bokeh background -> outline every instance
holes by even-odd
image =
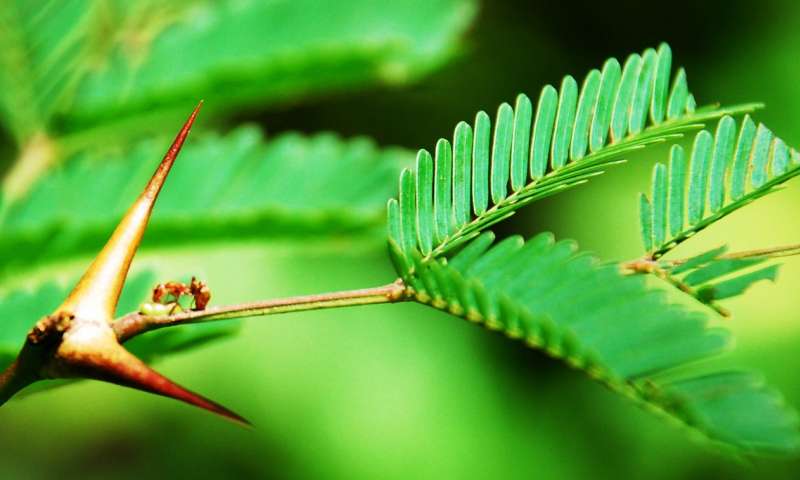
[[[384,305],[246,320],[238,335],[158,362],[159,371],[243,413],[256,427],[249,431],[175,402],[95,382],[82,382],[17,399],[0,409],[0,478],[399,478],[787,478],[798,478],[800,460],[775,458],[742,461],[720,454],[559,363],[497,335],[418,305]],[[417,38],[453,43],[415,70],[399,61],[385,65],[379,77],[350,81],[334,76],[296,90],[278,88],[252,101],[234,102],[236,85],[205,92],[207,126],[224,131],[242,123],[255,123],[268,133],[334,131],[345,137],[367,135],[383,146],[428,148],[482,108],[490,112],[522,91],[534,98],[542,86],[570,73],[579,77],[611,56],[619,58],[666,40],[672,46],[675,62],[687,68],[690,87],[700,104],[763,101],[767,106],[755,115],[790,145],[800,147],[800,3],[790,0],[621,2],[435,1],[394,1],[391,8],[372,8],[381,2],[339,2],[334,16],[328,1],[302,2],[307,15],[272,18],[267,7],[252,43],[269,43],[279,33],[283,42],[300,44],[337,22],[346,31],[392,32],[405,12]],[[209,281],[219,303],[383,284],[393,278],[382,242],[373,238],[327,240],[308,235],[195,245],[146,248],[135,262],[135,271],[156,270],[160,278],[181,278],[196,272]],[[637,193],[647,188],[652,163],[666,158],[666,147],[655,147],[580,189],[530,206],[500,230],[531,234],[548,229],[607,259],[627,259],[638,255]],[[746,295],[725,303],[735,314],[728,324],[737,336],[737,349],[723,361],[759,370],[800,409],[800,299],[800,261],[789,258],[776,284],[758,284]],[[685,255],[724,243],[740,249],[795,243],[800,239],[800,183],[790,183],[787,189],[740,211],[680,248]],[[71,279],[84,266],[86,258],[38,267],[29,277]],[[4,133],[2,165],[8,176],[16,155],[10,130]],[[200,57],[225,46],[207,44],[188,54]],[[152,124],[171,133],[176,124],[172,117]],[[49,2],[33,2],[22,13],[32,16]],[[34,282],[21,274],[6,282],[24,286]],[[95,2],[72,2],[78,10]],[[178,117],[192,106],[188,99]],[[174,74],[165,62],[163,75]]]

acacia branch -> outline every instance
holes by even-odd
[[[333,308],[360,305],[401,302],[410,299],[408,287],[399,279],[390,284],[371,288],[285,298],[239,304],[212,307],[197,311],[185,311],[165,316],[151,316],[136,312],[128,314],[113,321],[112,326],[120,343],[146,332],[170,326],[246,317],[271,315],[281,313]]]
[[[717,257],[717,259],[726,259],[765,258],[777,258],[791,256],[800,255],[800,244],[787,245],[742,251],[723,254]],[[663,261],[662,259],[655,260],[648,254],[641,258],[620,263],[620,266],[624,273],[653,273],[654,269],[673,267],[681,265],[687,262],[690,258]]]

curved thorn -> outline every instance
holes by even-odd
[[[70,312],[83,319],[110,321],[113,317],[131,262],[141,241],[156,199],[202,105],[202,100],[194,110],[179,132],[144,190],[122,219],[106,244],[74,289],[56,312]]]
[[[157,372],[143,362],[120,345],[114,342],[106,344],[104,348],[90,352],[76,351],[65,352],[64,358],[69,364],[71,373],[86,378],[91,378],[175,399],[211,412],[245,426],[251,426],[249,421],[227,408],[215,402],[189,390],[175,383]]]

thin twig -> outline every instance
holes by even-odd
[[[148,331],[176,325],[246,317],[271,315],[281,313],[370,304],[390,303],[404,301],[409,298],[408,289],[402,281],[399,279],[393,283],[378,287],[363,289],[293,297],[240,304],[213,307],[197,311],[186,311],[166,316],[150,316],[139,313],[131,313],[115,320],[112,325],[119,341],[123,342]]]

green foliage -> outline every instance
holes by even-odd
[[[204,97],[212,108],[224,112],[258,103],[284,102],[317,93],[381,82],[402,83],[416,78],[438,66],[455,51],[455,42],[473,18],[476,9],[473,0],[432,0],[422,10],[413,2],[350,1],[345,4],[312,1],[244,2],[231,0],[211,2],[186,0],[177,2],[102,0],[52,0],[41,2],[11,0],[0,4],[0,116],[20,146],[35,134],[44,131],[70,136],[81,144],[98,142],[98,130],[127,135],[180,121],[189,105]]]
[[[33,289],[17,290],[0,297],[0,317],[2,324],[0,331],[0,371],[4,370],[16,356],[22,345],[27,334],[36,322],[42,317],[49,314],[62,303],[70,288],[52,283],[45,283]],[[168,331],[158,331],[136,338],[127,345],[130,350],[146,361],[150,361],[160,357],[203,345],[209,342],[236,333],[237,323],[211,325],[193,325],[186,329],[172,329]],[[136,311],[138,305],[147,298],[155,281],[155,275],[149,271],[132,276],[127,282],[117,311],[123,312]]]
[[[295,134],[284,134],[265,142],[257,128],[242,127],[224,135],[194,136],[184,149],[157,204],[143,244],[143,248],[235,239],[300,238],[328,239],[381,234],[386,197],[390,196],[398,171],[411,160],[411,154],[399,149],[379,150],[367,139],[343,140],[329,133],[308,137]],[[1,274],[30,268],[37,263],[61,260],[98,250],[154,170],[157,161],[168,145],[168,139],[149,139],[132,147],[82,153],[41,179],[24,199],[10,206],[0,224],[0,256],[4,259]]]
[[[669,170],[662,163],[654,167],[652,192],[649,198],[643,194],[640,196],[642,233],[645,249],[651,258],[659,258],[690,237],[720,219],[755,200],[779,189],[782,184],[800,173],[800,153],[788,147],[762,124],[757,125],[746,115],[736,136],[736,121],[726,116],[719,123],[714,137],[705,129],[696,135],[688,163],[682,147],[675,145],[670,152]]]
[[[518,95],[515,108],[503,103],[498,110],[493,133],[489,116],[484,112],[478,112],[473,127],[461,121],[456,127],[452,144],[443,138],[438,141],[433,158],[425,149],[419,152],[415,169],[406,171],[401,175],[399,200],[391,199],[388,206],[390,239],[404,252],[418,251],[430,258],[442,255],[472,238],[488,227],[510,216],[519,208],[534,201],[584,183],[619,161],[621,156],[652,143],[664,141],[703,122],[726,114],[751,109],[752,105],[725,109],[708,108],[696,111],[694,97],[688,93],[685,73],[679,69],[670,92],[667,87],[670,78],[671,50],[663,43],[658,50],[648,49],[641,55],[630,55],[622,68],[616,59],[607,60],[601,71],[592,69],[580,90],[572,76],[565,77],[558,93],[553,86],[543,87],[535,111],[527,95]]]
[[[705,315],[668,303],[662,292],[647,287],[644,277],[622,275],[614,265],[601,264],[588,255],[577,252],[575,243],[567,241],[555,242],[550,234],[541,234],[526,242],[515,236],[493,245],[494,235],[485,232],[451,258],[429,261],[418,255],[411,257],[397,255],[395,259],[409,263],[399,267],[416,300],[499,331],[559,358],[648,408],[677,420],[713,441],[747,452],[790,452],[800,447],[797,417],[784,406],[778,395],[750,373],[714,370],[710,372],[697,367],[696,362],[718,354],[729,346],[729,334],[724,330],[709,326]]]
[[[643,197],[642,229],[647,238],[664,239],[672,224],[684,221],[672,211],[685,205],[683,181],[690,177],[688,217],[695,225],[702,220],[704,200],[709,195],[715,212],[723,209],[724,191],[712,181],[724,181],[726,160],[733,155],[732,120],[727,114],[746,111],[754,105],[725,109],[709,108],[696,111],[683,70],[679,70],[668,93],[671,57],[668,46],[629,57],[623,69],[614,58],[588,75],[580,91],[571,76],[563,80],[560,93],[550,86],[543,88],[535,111],[528,97],[520,94],[515,107],[500,105],[493,132],[487,114],[479,112],[473,128],[462,121],[456,128],[452,142],[439,140],[434,156],[421,149],[414,170],[405,169],[400,176],[399,198],[388,203],[389,251],[396,268],[417,301],[482,324],[548,352],[652,410],[668,415],[713,441],[746,452],[789,452],[800,448],[800,435],[795,414],[780,403],[778,396],[750,374],[698,368],[693,364],[723,352],[730,343],[727,331],[709,326],[707,315],[667,303],[663,291],[647,286],[644,278],[622,274],[614,263],[601,265],[568,242],[555,243],[547,233],[526,242],[514,236],[492,247],[493,234],[480,232],[513,214],[521,206],[588,181],[630,151],[671,138],[710,119],[721,117],[716,148],[707,132],[699,133],[695,156],[710,159],[687,167],[675,161],[668,180],[664,165],[655,168],[653,200]],[[777,267],[772,266],[733,277],[733,273],[759,263],[762,259],[725,259],[719,252],[700,261],[692,260],[664,275],[705,304],[738,294],[758,279],[773,278]],[[786,175],[789,165],[788,149],[768,140],[757,151],[778,158],[771,162],[773,175]],[[753,188],[770,188],[776,184],[765,173],[753,180]],[[766,172],[766,162],[755,155],[755,171]],[[740,193],[732,198],[751,202],[757,195]],[[737,173],[748,165],[734,162]],[[763,144],[766,133],[758,133]]]

